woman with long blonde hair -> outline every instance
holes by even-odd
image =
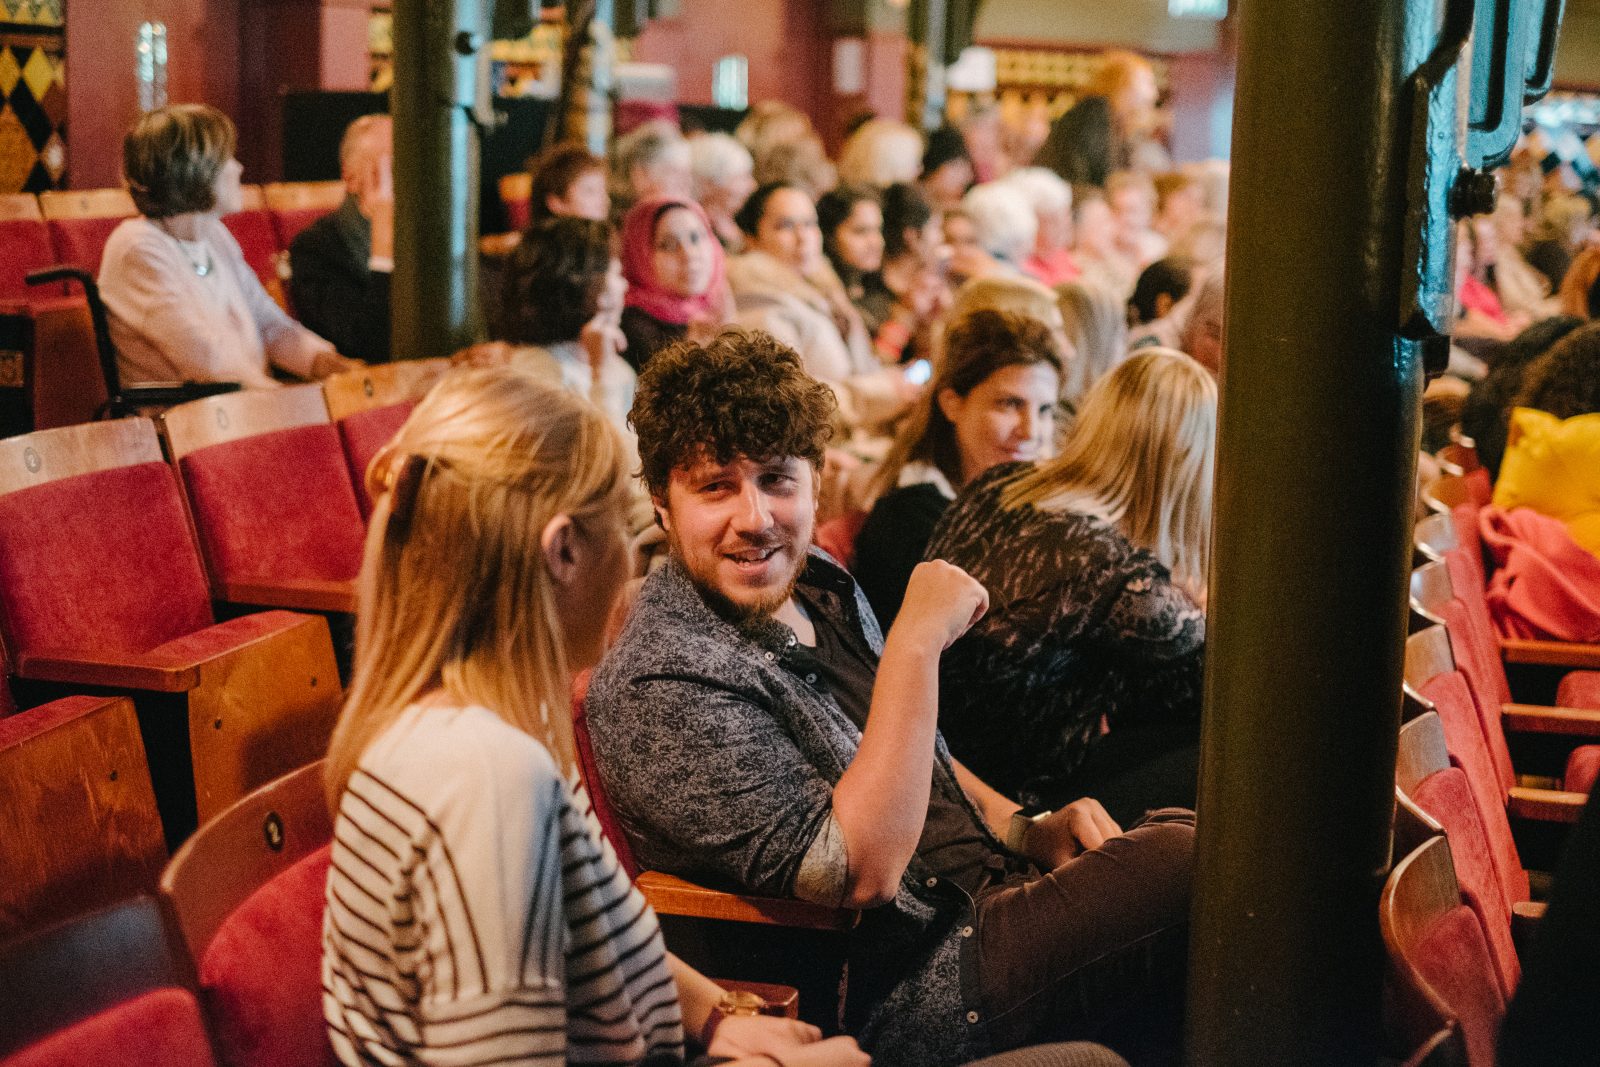
[[[654,916],[605,843],[577,775],[568,696],[572,672],[596,662],[609,613],[628,571],[624,535],[628,450],[599,410],[564,390],[510,367],[452,372],[421,403],[367,475],[376,500],[360,579],[355,678],[328,754],[327,785],[336,820],[324,931],[324,1010],[334,1051],[342,1064],[500,1062],[530,1064],[680,1062],[687,1043],[748,1067],[771,1064],[777,1052],[790,1064],[863,1064],[865,1059],[848,1039],[819,1043],[816,1029],[788,1020],[724,1017],[722,989],[667,954]]]
[[[1023,804],[1053,807],[1084,795],[1094,795],[1123,824],[1154,806],[1193,806],[1205,628],[1204,593],[1209,567],[1217,389],[1215,381],[1195,360],[1173,350],[1143,350],[1105,375],[1089,391],[1060,453],[1049,461],[1000,465],[969,485],[945,513],[926,553],[967,570],[989,590],[991,611],[947,651],[942,661],[940,726],[954,754],[976,774]]]

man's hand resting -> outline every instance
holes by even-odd
[[[1045,869],[1054,869],[1086,851],[1100,847],[1107,840],[1121,835],[1122,831],[1098,801],[1091,798],[1081,798],[1032,823],[1023,841],[1023,852]]]

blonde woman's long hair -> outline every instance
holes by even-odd
[[[481,705],[543,743],[569,777],[575,773],[566,648],[540,533],[557,515],[569,515],[581,532],[601,533],[604,523],[617,523],[626,506],[625,446],[601,413],[579,398],[511,367],[453,370],[422,400],[392,442],[373,460],[366,477],[375,500],[359,579],[354,679],[330,745],[325,778],[330,802],[335,809],[362,754],[412,703],[437,687],[459,705]]]
[[[1028,505],[1051,510],[1070,510],[1095,515],[1115,525],[1129,541],[1155,555],[1179,584],[1198,599],[1204,596],[1209,566],[1217,392],[1214,378],[1192,358],[1169,349],[1145,349],[1113,369],[1090,388],[1061,452],[1009,487],[1001,500],[1007,510]]]

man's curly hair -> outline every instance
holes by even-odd
[[[807,374],[797,353],[765,332],[728,329],[704,345],[682,340],[652,355],[639,377],[629,421],[637,434],[644,481],[652,495],[664,499],[672,470],[708,458],[723,464],[741,456],[761,461],[779,457],[801,457],[820,470],[833,427],[837,403],[830,388]]]
[[[1541,410],[1563,419],[1581,414],[1600,412],[1600,322],[1592,322],[1569,333],[1544,354],[1531,363],[1523,376],[1522,389],[1516,400],[1516,405]]]

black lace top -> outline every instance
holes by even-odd
[[[986,587],[992,600],[987,615],[945,653],[940,671],[940,727],[954,756],[991,785],[1024,803],[1051,807],[1075,798],[1067,783],[1105,723],[1111,730],[1199,720],[1206,617],[1157,559],[1103,520],[1074,512],[1000,508],[1000,495],[1033,465],[1005,463],[970,484],[943,515],[924,558],[942,558],[968,571]]]

